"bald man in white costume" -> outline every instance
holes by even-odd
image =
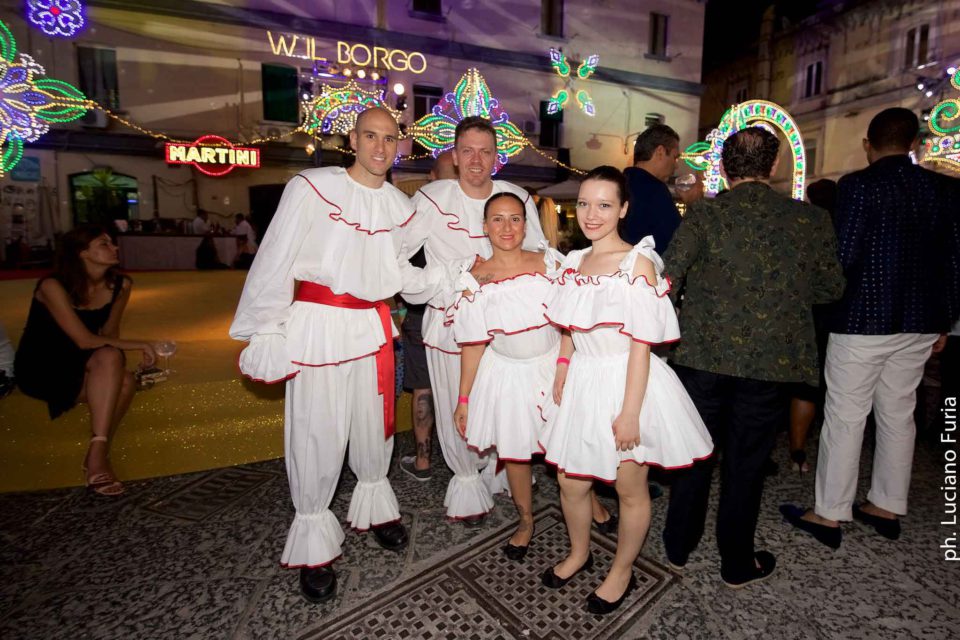
[[[373,108],[361,113],[349,138],[357,159],[349,169],[329,167],[304,170],[289,181],[248,276],[230,333],[233,338],[250,342],[240,355],[240,369],[247,377],[270,383],[285,381],[285,456],[291,495],[296,512],[282,555],[282,566],[300,569],[300,591],[309,602],[322,602],[335,597],[337,585],[332,563],[340,557],[344,535],[339,519],[329,510],[349,442],[349,466],[357,478],[346,520],[358,532],[372,529],[381,547],[400,551],[408,543],[397,500],[386,476],[394,443],[393,339],[397,334],[384,300],[412,285],[403,286],[404,278],[413,274],[422,282],[423,276],[400,257],[402,229],[415,211],[408,197],[384,180],[397,154],[399,132],[396,120],[386,109]]]
[[[508,182],[491,180],[497,153],[495,131],[488,120],[478,117],[466,117],[457,126],[452,157],[460,178],[434,181],[421,188],[412,198],[417,212],[404,231],[402,255],[408,258],[424,246],[428,271],[478,255],[485,259],[492,255],[492,247],[483,232],[483,206],[493,193],[506,192],[514,193],[526,203],[526,234],[523,249],[534,250],[545,241],[535,205],[525,190]],[[506,483],[494,478],[495,465],[486,470],[482,481],[479,471],[489,462],[495,462],[495,454],[482,458],[468,447],[454,427],[453,414],[458,401],[460,366],[460,350],[454,339],[452,327],[444,325],[444,308],[451,303],[456,293],[454,285],[455,274],[451,273],[440,287],[419,286],[420,295],[404,289],[403,296],[413,303],[429,303],[424,316],[423,334],[434,401],[437,432],[445,461],[454,473],[444,498],[448,518],[471,524],[479,523],[492,507],[491,486],[497,491],[505,488]]]

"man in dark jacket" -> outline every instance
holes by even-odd
[[[915,394],[931,351],[943,342],[960,309],[960,252],[957,239],[959,181],[918,167],[908,155],[916,147],[919,125],[916,115],[907,109],[891,107],[872,119],[863,145],[870,165],[839,180],[836,221],[839,255],[848,283],[832,324],[825,365],[827,389],[817,471],[815,508],[811,511],[785,504],[780,509],[791,523],[834,549],[841,545],[840,521],[858,519],[889,539],[898,539],[901,530],[898,516],[906,514],[916,427],[914,422]],[[860,455],[866,419],[872,408],[876,422],[876,444],[870,490],[863,505],[855,505]]]
[[[650,127],[637,138],[634,148],[634,166],[623,171],[627,180],[630,203],[622,232],[623,239],[633,245],[650,234],[654,237],[656,251],[661,254],[665,252],[672,237],[680,223],[681,218],[666,183],[675,172],[680,155],[679,136],[670,126],[658,124]],[[702,183],[698,181],[695,185],[677,194],[687,206],[702,196]]]
[[[837,258],[834,234],[827,211],[775,192],[767,182],[776,170],[779,146],[776,135],[756,126],[736,132],[724,142],[721,167],[731,189],[719,197],[693,204],[664,256],[667,274],[675,281],[674,295],[685,292],[680,317],[682,339],[672,359],[676,370],[722,454],[721,483],[717,533],[723,582],[736,589],[770,576],[776,564],[773,554],[753,548],[763,486],[763,467],[774,446],[777,430],[785,423],[789,383],[805,382],[817,387],[819,374],[811,306],[836,299],[843,293],[843,278]],[[674,568],[681,568],[702,537],[715,457],[674,474],[664,535],[667,559]]]

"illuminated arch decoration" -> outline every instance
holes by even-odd
[[[573,92],[572,85],[574,76],[580,80],[587,80],[597,69],[599,62],[599,56],[595,54],[589,56],[579,64],[575,74],[571,75],[572,69],[564,53],[552,47],[550,53],[551,65],[558,75],[565,80],[563,87],[555,92],[548,100],[547,110],[548,114],[555,114],[562,110],[569,101],[571,94],[575,95],[576,100],[582,112],[591,117],[596,116],[596,107],[588,91],[583,89]]]
[[[690,145],[681,156],[691,168],[704,172],[704,186],[707,193],[715,195],[727,184],[720,174],[720,161],[724,141],[733,133],[747,127],[760,126],[774,133],[778,130],[786,137],[791,150],[794,164],[792,175],[792,198],[803,201],[805,191],[806,169],[806,155],[800,130],[790,115],[780,106],[771,102],[759,100],[751,100],[733,106],[725,112],[717,128],[711,131],[706,140]]]
[[[373,107],[380,107],[385,109],[398,121],[401,114],[388,106],[384,100],[384,92],[378,89],[366,90],[353,80],[341,87],[323,86],[319,96],[303,104],[306,114],[303,130],[312,135],[347,134],[355,128],[358,115],[367,109]]]
[[[954,97],[940,102],[932,109],[928,123],[930,133],[924,143],[923,163],[945,167],[953,172],[960,173],[960,98]],[[960,92],[960,69],[954,73],[951,79],[951,85]]]
[[[17,54],[17,44],[7,25],[0,21],[0,177],[15,166],[22,157],[24,142],[35,142],[48,131],[51,123],[61,123],[75,120],[84,116],[88,109],[95,108],[96,104],[85,97],[78,89],[63,81],[44,77],[46,71],[27,54]]]
[[[517,126],[509,120],[509,115],[501,108],[497,99],[493,97],[484,79],[477,69],[471,68],[463,76],[452,93],[448,93],[441,102],[436,105],[431,112],[422,117],[407,129],[407,134],[431,152],[434,157],[445,151],[453,148],[455,129],[464,117],[479,116],[491,121],[497,136],[497,157],[493,170],[494,174],[513,157],[521,152],[529,143]]]
[[[27,17],[29,22],[48,36],[70,38],[76,36],[84,27],[86,22],[84,14],[85,9],[81,0],[27,0]]]

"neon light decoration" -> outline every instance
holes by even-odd
[[[463,76],[452,93],[448,93],[441,102],[434,107],[432,112],[422,117],[407,129],[407,135],[432,152],[434,157],[445,151],[453,148],[455,128],[464,117],[479,116],[490,120],[497,135],[497,158],[493,170],[494,174],[512,157],[520,153],[529,143],[516,125],[509,120],[509,115],[501,108],[498,100],[493,97],[484,79],[477,69],[471,68]]]
[[[29,22],[48,36],[71,38],[78,34],[85,26],[84,7],[80,0],[27,0],[27,7],[28,11],[27,16]]]
[[[227,174],[237,167],[260,168],[260,151],[254,148],[236,147],[225,138],[215,135],[206,135],[189,144],[169,142],[165,145],[166,163],[171,164],[189,164],[208,176],[219,177]]]
[[[960,98],[954,97],[941,102],[932,109],[928,123],[931,132],[924,143],[923,163],[943,166],[955,172],[960,173]],[[951,81],[951,85],[960,92],[960,69],[953,74]]]
[[[784,109],[775,103],[759,100],[751,100],[731,107],[724,114],[717,128],[711,131],[706,140],[690,145],[681,156],[691,168],[704,172],[704,186],[707,193],[715,196],[727,183],[720,174],[720,161],[724,141],[733,133],[747,127],[760,126],[774,133],[778,130],[785,136],[790,146],[794,163],[792,175],[792,198],[803,201],[806,175],[806,156],[800,131],[793,119]]]
[[[80,118],[95,104],[88,100],[78,89],[63,81],[43,77],[46,71],[27,54],[17,55],[17,44],[7,25],[0,21],[0,177],[15,166],[22,156],[24,142],[35,142],[48,131],[51,123],[69,122]]]
[[[371,107],[382,107],[392,114],[395,119],[399,120],[400,114],[383,101],[384,92],[378,89],[366,90],[352,80],[342,87],[334,87],[323,85],[321,92],[317,97],[303,104],[306,115],[303,127],[304,131],[313,135],[347,134],[354,129],[357,117],[360,113]]]
[[[572,91],[571,87],[573,80],[571,73],[571,67],[564,53],[552,47],[550,53],[551,66],[561,78],[565,80],[563,88],[559,89],[548,99],[547,111],[550,115],[557,113],[563,109],[569,100]],[[599,56],[594,53],[581,62],[576,71],[575,76],[580,80],[587,80],[593,75],[599,64]],[[596,115],[595,105],[588,91],[581,89],[575,93],[577,104],[585,114],[592,117]]]

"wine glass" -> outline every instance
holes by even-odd
[[[687,191],[695,185],[697,181],[697,176],[692,173],[687,173],[676,178],[675,183],[675,188],[679,191]]]
[[[173,340],[166,339],[168,340],[162,340],[154,344],[154,349],[156,353],[163,361],[163,371],[168,374],[172,372],[169,368],[169,358],[175,354],[177,349],[177,343]]]

